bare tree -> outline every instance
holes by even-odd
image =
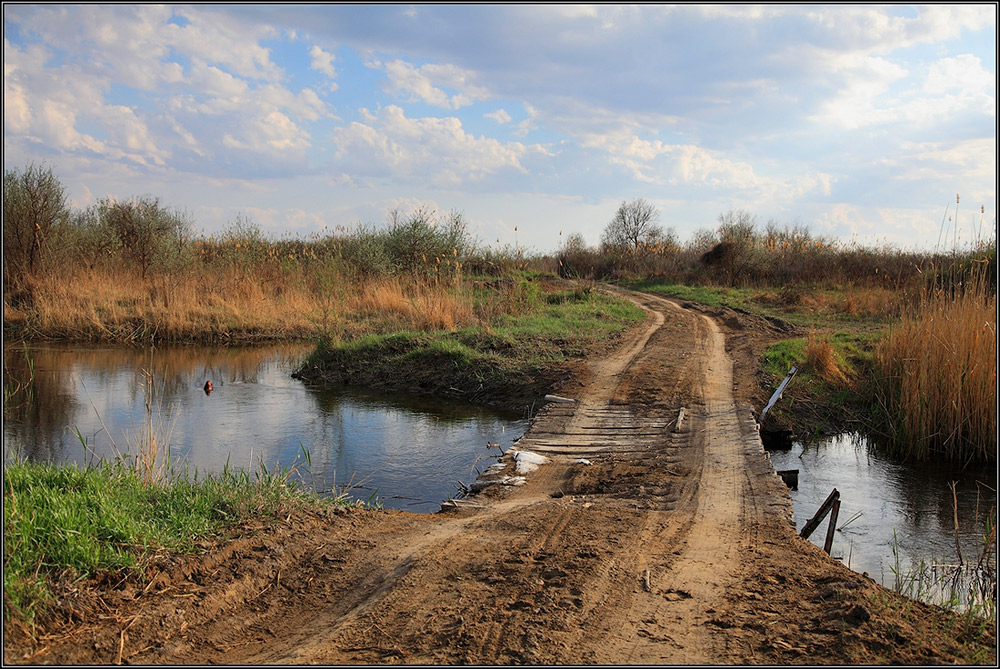
[[[635,253],[648,244],[664,237],[665,233],[657,224],[659,217],[659,211],[651,204],[641,198],[637,198],[630,201],[623,201],[612,220],[606,227],[602,236],[602,244],[605,248],[622,250]]]
[[[23,170],[5,170],[3,188],[3,261],[4,277],[6,281],[17,280],[42,269],[49,239],[58,227],[68,221],[69,213],[64,187],[49,168],[32,164]]]

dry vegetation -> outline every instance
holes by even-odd
[[[905,445],[905,452],[920,459],[939,457],[960,461],[996,459],[996,370],[997,366],[996,295],[984,272],[975,272],[965,281],[934,285],[925,292],[919,304],[905,311],[900,321],[881,341],[876,350],[877,370],[873,382],[890,447],[898,450]]]

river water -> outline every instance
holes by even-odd
[[[230,469],[254,472],[294,467],[302,480],[324,494],[347,489],[350,496],[363,501],[379,500],[384,507],[424,512],[433,511],[459,490],[458,480],[468,485],[501,454],[498,445],[505,450],[525,431],[528,421],[519,414],[424,397],[311,387],[289,376],[312,347],[300,344],[240,348],[158,347],[153,350],[39,344],[5,349],[5,385],[31,389],[14,393],[5,409],[4,436],[5,458],[21,457],[36,461],[84,463],[136,451],[145,434],[154,435],[161,444],[168,444],[172,467],[201,475]],[[215,386],[209,395],[202,388],[208,379]]]
[[[940,464],[924,465],[894,461],[873,453],[862,436],[844,434],[809,443],[793,442],[790,449],[769,451],[775,470],[799,470],[797,490],[790,490],[797,528],[800,532],[835,488],[840,492],[841,506],[830,554],[857,572],[863,572],[884,585],[928,601],[944,602],[954,594],[968,598],[945,587],[959,576],[957,587],[966,590],[985,571],[972,569],[984,551],[987,522],[996,522],[997,480],[996,467],[974,467],[963,469]],[[823,547],[830,517],[826,518],[809,538],[814,544]],[[987,570],[995,574],[995,543]]]

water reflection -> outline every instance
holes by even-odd
[[[995,518],[996,500],[996,469],[986,468],[964,470],[941,464],[928,465],[894,462],[871,453],[862,437],[855,435],[842,435],[808,445],[795,442],[790,450],[770,452],[772,463],[777,470],[799,469],[798,490],[791,490],[797,527],[800,531],[835,487],[841,494],[841,508],[832,553],[855,571],[864,572],[885,585],[893,586],[898,574],[916,570],[922,561],[926,564],[948,565],[957,563],[959,550],[966,561],[977,559],[984,547],[983,535],[988,518]],[[825,537],[826,520],[809,540],[821,546]],[[953,481],[957,500],[958,545],[956,549],[955,510],[951,485]]]
[[[34,461],[77,462],[136,451],[135,443],[146,416],[147,370],[154,379],[153,423],[170,447],[171,463],[200,473],[219,472],[226,467],[258,471],[261,462],[270,469],[297,465],[316,490],[327,491],[353,483],[364,484],[351,495],[366,500],[375,492],[387,507],[429,512],[455,491],[459,480],[470,484],[477,466],[482,470],[499,451],[486,449],[487,443],[499,443],[506,449],[527,426],[520,416],[423,397],[390,396],[351,390],[308,387],[289,375],[311,347],[297,344],[250,348],[166,347],[149,350],[43,345],[5,349],[5,385],[21,389],[5,403],[4,443],[6,459],[15,455]],[[212,393],[204,392],[206,380],[213,383]]]

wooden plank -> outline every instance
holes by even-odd
[[[555,431],[533,430],[526,436],[539,435],[558,435],[590,437],[612,436],[610,437],[620,436],[625,438],[644,437],[663,437],[668,435],[661,431],[653,431],[639,432],[629,431],[623,432],[616,429],[596,429],[584,432],[578,431]]]
[[[780,398],[784,390],[788,384],[795,375],[798,367],[792,366],[788,374],[773,394],[768,403],[761,412],[758,423],[762,424],[767,413]]]
[[[580,455],[610,453],[645,453],[651,450],[647,448],[631,448],[611,445],[603,446],[556,445],[545,446],[535,445],[531,449],[540,453],[565,454],[576,454]]]

